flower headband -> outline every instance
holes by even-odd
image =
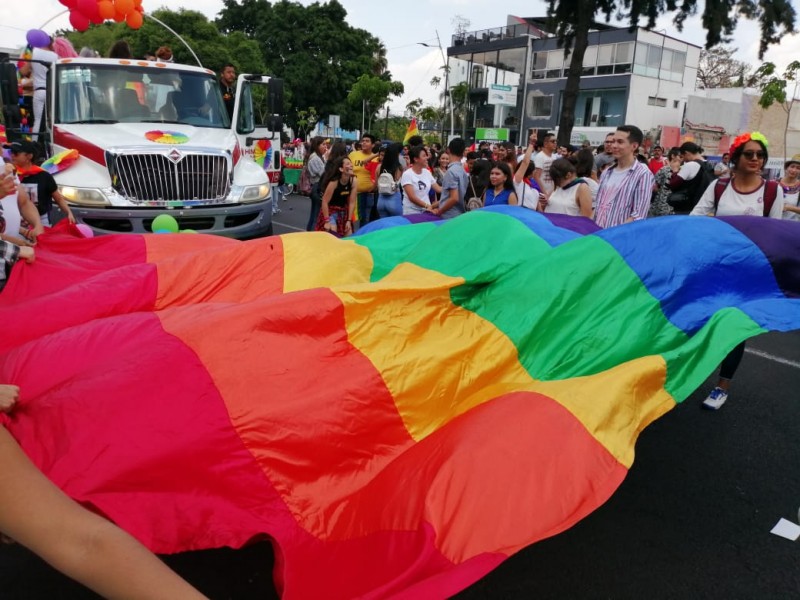
[[[762,133],[756,131],[751,133],[750,132],[742,134],[735,138],[730,147],[729,154],[733,154],[736,149],[741,146],[750,141],[756,141],[762,143],[766,149],[768,146],[768,142],[766,138]]]

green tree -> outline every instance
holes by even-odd
[[[346,21],[347,12],[338,0],[331,0],[325,3],[315,2],[307,6],[287,0],[272,3],[267,0],[224,0],[224,6],[217,19],[217,26],[225,33],[239,32],[258,43],[268,73],[284,79],[286,85],[287,121],[296,125],[298,112],[314,105],[319,115],[339,114],[344,128],[360,127],[362,106],[348,101],[349,92],[362,75],[370,75],[391,83],[391,74],[386,70],[386,49],[380,41],[365,30],[352,27]],[[381,105],[370,104],[376,111]]]
[[[469,86],[468,82],[462,82],[450,88],[450,96],[455,117],[461,126],[462,132],[462,137],[466,137],[467,116],[469,111]]]
[[[548,17],[560,43],[571,56],[559,123],[558,144],[568,144],[573,126],[583,60],[588,43],[589,31],[596,16],[602,13],[609,22],[612,15],[627,17],[631,27],[637,27],[641,18],[646,17],[646,27],[652,29],[656,24],[656,19],[663,14],[674,14],[674,23],[680,32],[687,18],[698,12],[699,0],[549,0]],[[777,43],[785,35],[793,33],[796,13],[790,0],[706,0],[702,14],[702,22],[706,32],[706,48],[711,48],[725,41],[733,33],[739,17],[759,21],[761,31],[759,49],[760,59],[771,44]]]
[[[366,124],[362,122],[362,128],[366,126],[365,132],[371,128],[372,120],[378,110],[385,105],[390,96],[401,96],[404,90],[402,83],[389,81],[381,77],[365,74],[357,79],[347,96],[349,103],[362,107],[362,119],[366,119]]]
[[[768,108],[774,104],[779,104],[787,114],[784,132],[784,156],[788,158],[794,154],[788,148],[788,133],[792,109],[798,102],[797,95],[800,84],[800,61],[793,61],[785,69],[782,77],[776,75],[777,69],[775,65],[770,62],[765,63],[758,69],[757,74],[763,78],[759,103],[764,108]]]
[[[316,124],[319,120],[319,116],[316,111],[316,110],[313,106],[305,110],[298,111],[297,120],[298,134],[302,133],[301,139],[305,139],[311,129],[313,129]]]
[[[160,9],[153,13],[154,17],[181,34],[205,67],[218,72],[224,64],[231,62],[242,72],[263,73],[265,69],[264,62],[257,44],[238,31],[226,37],[222,35],[214,23],[209,21],[201,12],[183,9],[176,11]],[[146,18],[141,28],[133,31],[123,23],[109,23],[93,26],[84,32],[70,31],[64,32],[76,48],[87,46],[106,56],[112,44],[121,39],[127,40],[135,57],[142,57],[147,53],[153,53],[161,46],[168,46],[172,49],[176,62],[186,64],[196,64],[194,57],[187,47],[168,30],[154,20]]]

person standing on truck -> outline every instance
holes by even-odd
[[[236,71],[234,65],[228,63],[223,66],[219,80],[225,106],[229,116],[232,119],[235,101],[235,93]]]
[[[50,66],[58,60],[58,56],[53,49],[53,38],[51,37],[48,46],[43,48],[33,48],[31,55],[31,67],[33,83],[33,111],[34,115],[33,122],[34,132],[33,139],[38,139],[38,134],[45,130],[44,123],[47,83]]]

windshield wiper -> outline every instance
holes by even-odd
[[[161,123],[178,124],[182,124],[182,122],[177,120],[155,119],[142,119],[135,122],[144,123]]]
[[[119,122],[118,120],[112,119],[92,118],[88,119],[73,121],[64,124],[114,124]]]

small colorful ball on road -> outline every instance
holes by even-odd
[[[161,214],[154,219],[151,227],[152,231],[157,232],[161,230],[172,233],[177,233],[179,230],[179,225],[175,218],[167,214]]]

